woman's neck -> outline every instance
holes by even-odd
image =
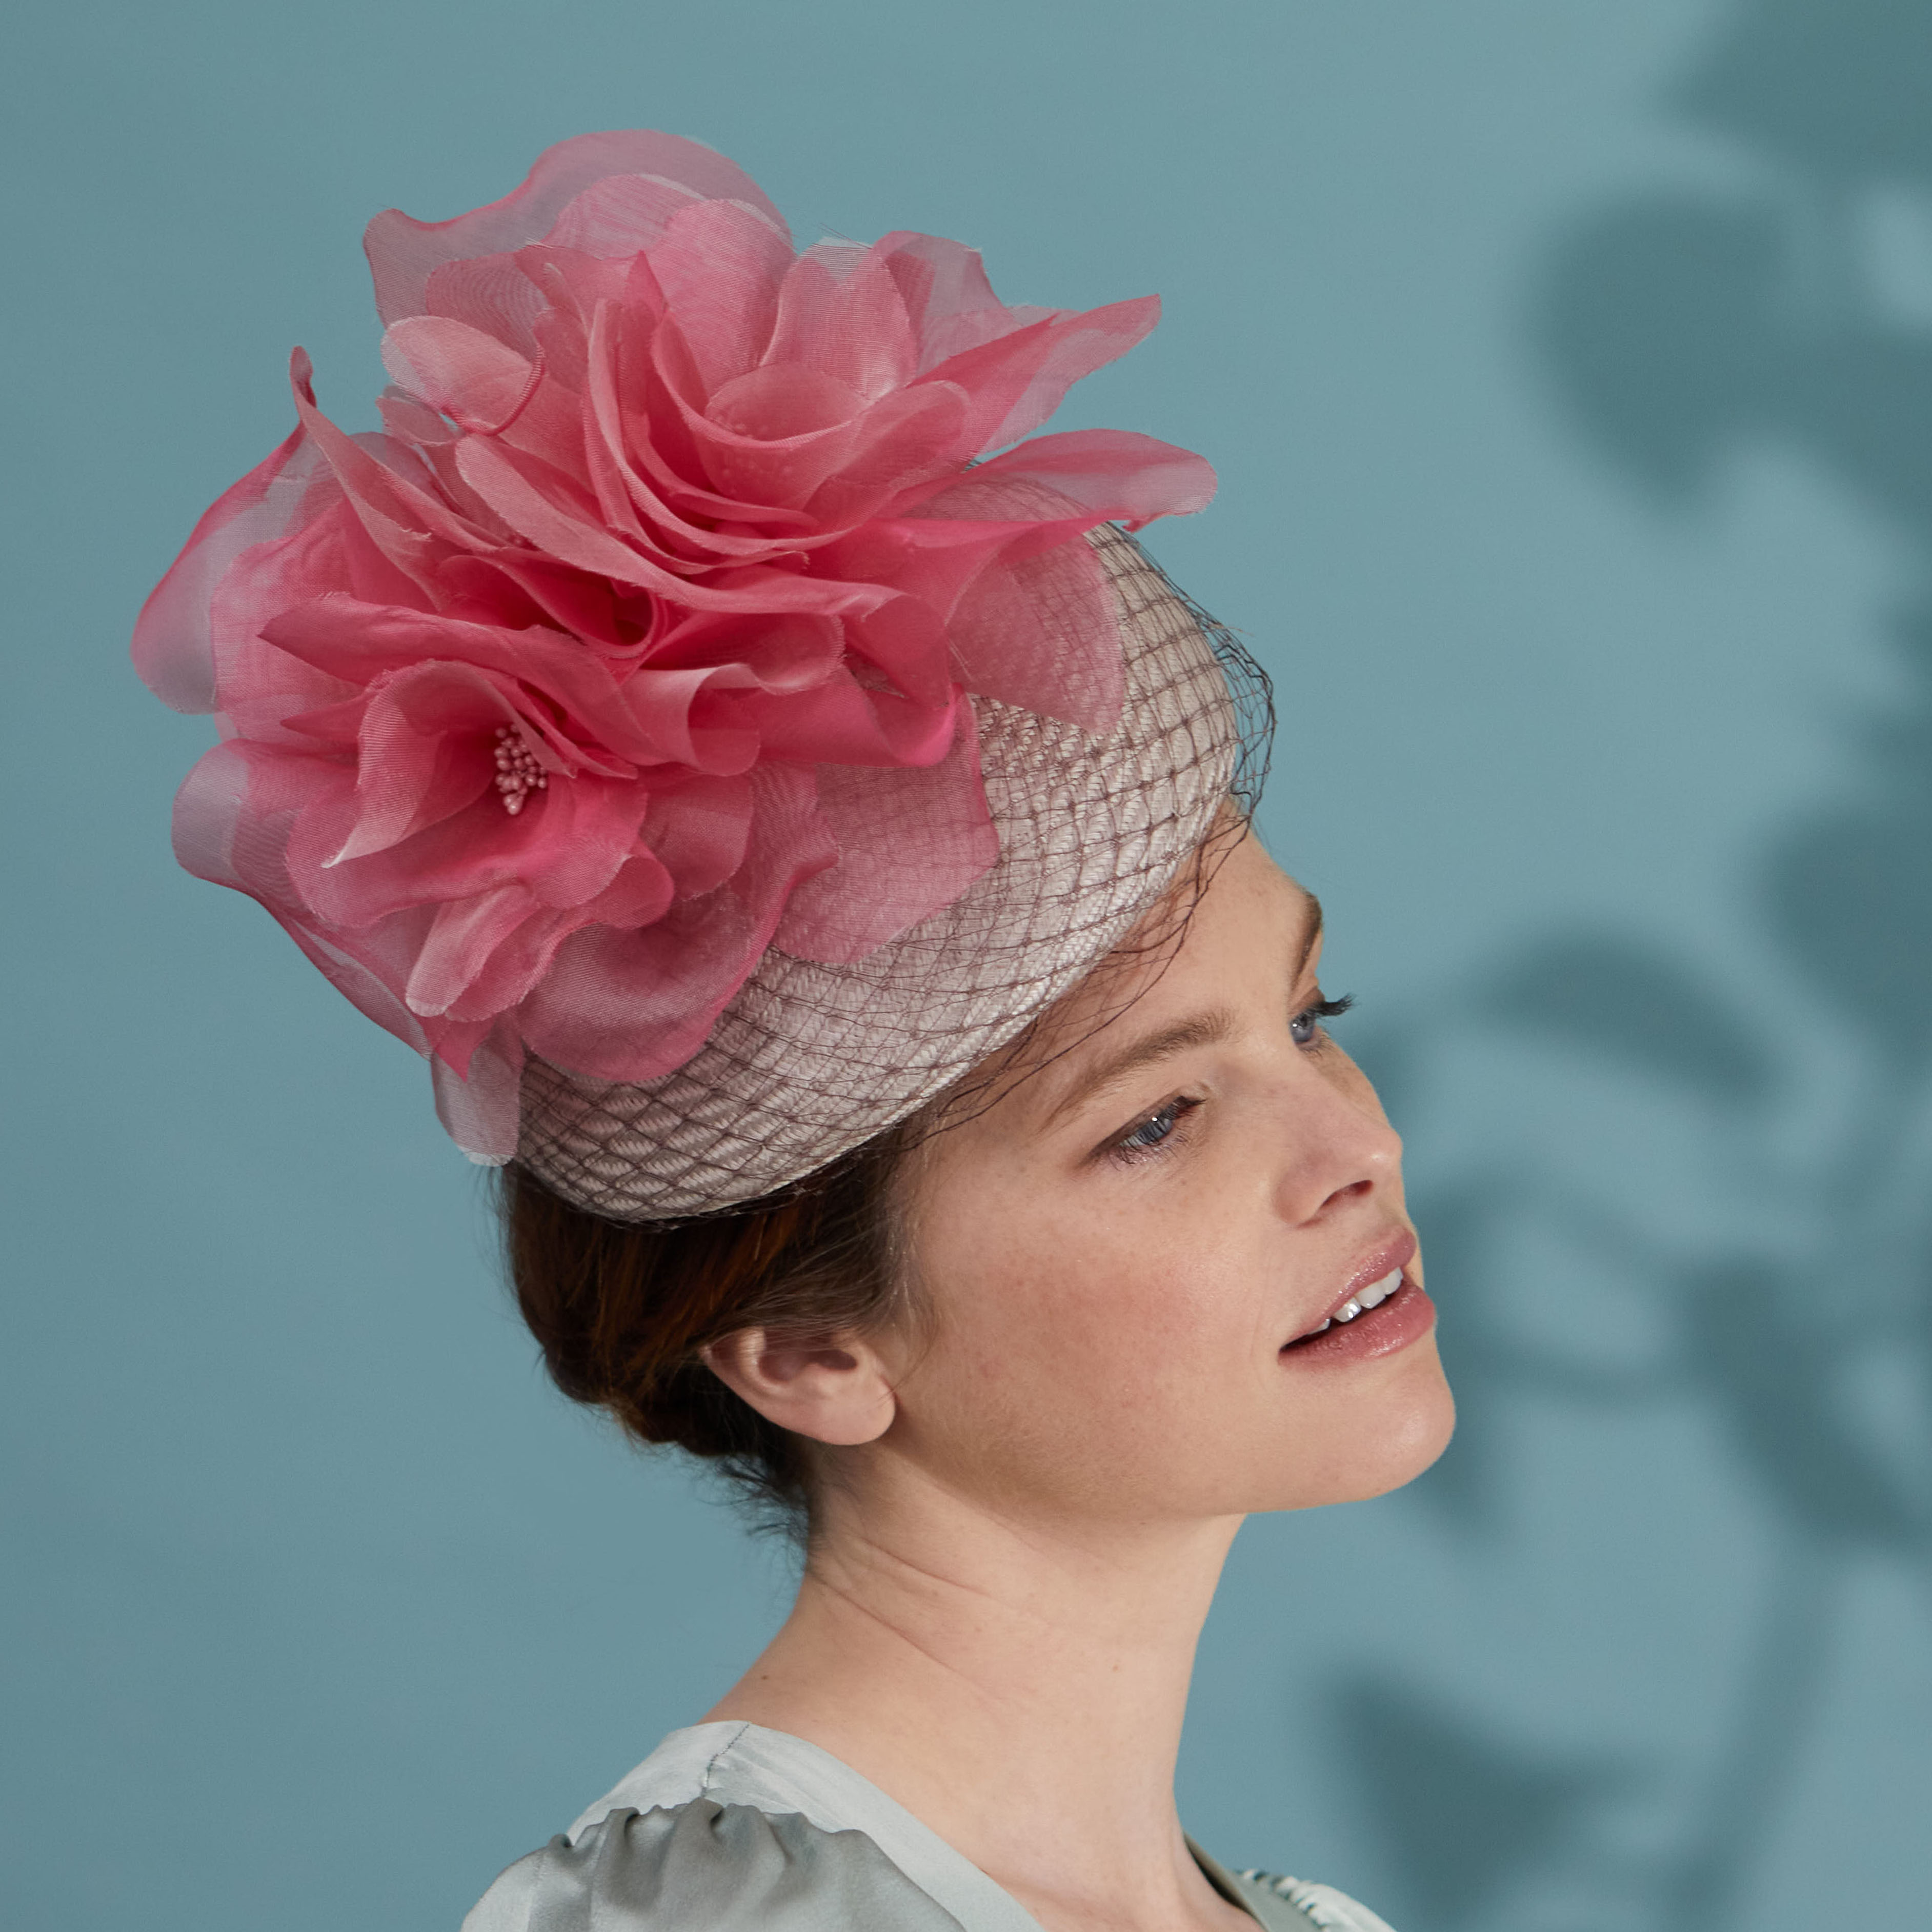
[[[827,1494],[794,1609],[770,1646],[709,1718],[750,1721],[802,1737],[826,1749],[884,1790],[1005,1887],[1054,1932],[1252,1924],[1208,1888],[1184,1850],[1172,1794],[1174,1770],[1196,1646],[1238,1518],[1156,1526],[1018,1519],[961,1501],[901,1469],[892,1496]]]

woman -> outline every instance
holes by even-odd
[[[1171,1928],[1381,1923],[1328,1888],[1226,1871],[1182,1836],[1171,1787],[1193,1645],[1241,1516],[1381,1493],[1428,1465],[1450,1426],[1393,1136],[1366,1083],[1322,1030],[1319,913],[1247,830],[1261,734],[1252,668],[1120,528],[1205,503],[1212,475],[1189,453],[1117,431],[1030,437],[1068,385],[1152,326],[1150,302],[1078,314],[1000,305],[970,251],[916,234],[794,252],[776,210],[728,161],[669,136],[620,134],[562,143],[506,201],[436,226],[381,216],[368,238],[392,374],[382,436],[348,438],[320,414],[297,356],[298,431],[211,511],[142,615],[136,660],[171,702],[220,712],[225,737],[183,788],[176,844],[190,868],[259,897],[350,998],[430,1058],[444,1121],[476,1158],[500,1164],[516,1288],[558,1383],[649,1441],[716,1459],[800,1528],[806,1562],[794,1612],[741,1682],[550,1845],[506,1870],[469,1919],[471,1932],[683,1928]]]

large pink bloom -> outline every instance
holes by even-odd
[[[134,646],[141,675],[177,709],[216,712],[224,740],[192,772],[177,802],[177,852],[190,871],[256,896],[362,1010],[460,1076],[480,1046],[514,1070],[527,1049],[596,1078],[641,1082],[688,1060],[769,944],[822,961],[856,958],[960,895],[998,854],[978,774],[970,692],[1105,730],[1121,704],[1121,661],[1108,593],[1082,532],[1204,505],[1214,477],[1201,458],[1142,436],[1105,430],[1027,438],[1076,380],[1132,346],[1156,320],[1154,298],[1081,313],[1001,305],[973,250],[913,232],[796,252],[777,211],[741,170],[698,145],[652,132],[585,135],[553,148],[505,200],[441,224],[382,214],[367,233],[390,374],[381,433],[346,436],[317,410],[304,354],[293,358],[296,432],[208,511],[142,612]]]

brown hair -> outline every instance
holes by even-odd
[[[571,1399],[604,1409],[639,1444],[674,1445],[708,1462],[795,1534],[809,1527],[812,1467],[806,1444],[754,1411],[706,1366],[700,1351],[736,1330],[758,1326],[802,1340],[872,1328],[912,1309],[890,1186],[903,1151],[901,1135],[886,1133],[794,1187],[730,1210],[678,1222],[617,1223],[567,1204],[518,1164],[503,1170],[500,1194],[508,1273],[555,1384]]]

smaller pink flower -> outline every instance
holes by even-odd
[[[597,1078],[644,1081],[682,1064],[774,940],[806,958],[855,959],[957,898],[998,855],[978,774],[972,694],[1105,731],[1118,714],[1123,679],[1110,596],[1083,533],[1203,506],[1214,478],[1198,457],[1121,431],[1032,436],[1072,382],[1132,346],[1156,320],[1153,298],[1082,313],[1001,305],[973,250],[916,233],[796,250],[775,208],[730,161],[657,133],[616,133],[560,143],[505,200],[440,224],[382,214],[367,234],[390,374],[381,433],[345,435],[316,408],[304,355],[292,362],[296,431],[210,509],[142,612],[134,647],[141,675],[170,704],[217,713],[224,741],[190,775],[177,806],[177,852],[189,869],[256,896],[363,1010],[460,1076],[482,1045],[513,1070],[528,1051]]]

